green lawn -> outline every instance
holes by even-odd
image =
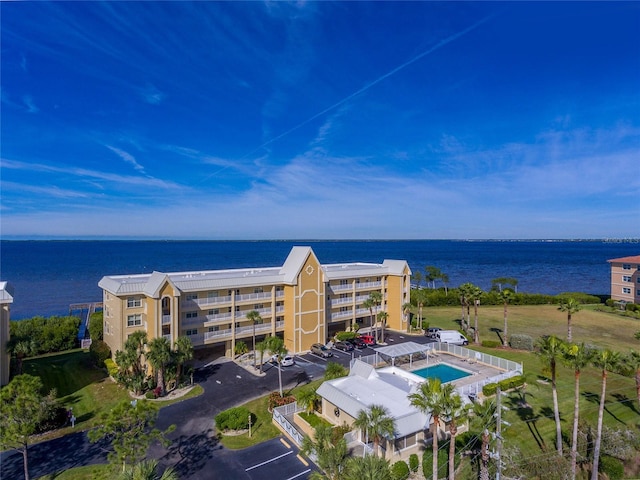
[[[121,472],[121,467],[108,464],[100,464],[96,465],[93,465],[78,467],[58,473],[46,475],[38,478],[38,480],[112,480],[119,477],[118,476]]]

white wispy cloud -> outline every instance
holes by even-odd
[[[144,174],[145,170],[144,167],[138,163],[134,156],[127,152],[123,150],[113,146],[109,145],[105,145],[106,147],[117,155],[123,160],[131,165],[138,171]]]
[[[2,190],[5,192],[10,192],[29,193],[47,197],[58,198],[90,198],[90,193],[63,188],[56,186],[30,185],[22,183],[2,181]]]
[[[141,90],[141,94],[144,101],[152,105],[159,105],[165,99],[166,95],[154,86],[149,83],[145,88]]]
[[[28,113],[38,113],[40,109],[36,106],[32,96],[30,95],[23,95],[22,99]]]

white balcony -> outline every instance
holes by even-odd
[[[271,292],[263,292],[259,293],[245,294],[236,295],[235,300],[237,302],[254,301],[258,301],[271,300],[272,295]]]
[[[365,289],[371,289],[378,288],[378,289],[382,286],[382,282],[381,281],[377,281],[377,282],[356,283],[356,289],[360,290]]]
[[[332,299],[331,302],[331,306],[341,305],[348,304],[352,304],[354,300],[353,297],[348,297],[344,298],[340,298]]]
[[[214,305],[227,304],[231,304],[231,296],[223,296],[219,297],[211,297],[188,300],[181,302],[181,308],[185,309],[194,308],[203,308]]]
[[[350,284],[330,285],[331,290],[334,292],[345,291],[349,291],[353,290],[353,284],[349,283]]]

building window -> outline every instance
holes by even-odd
[[[219,331],[219,326],[211,326],[213,327],[209,327],[208,330],[210,332],[215,332]]]
[[[210,309],[208,312],[209,315],[215,315],[219,314],[219,309]]]
[[[623,287],[622,290],[623,294],[631,294],[631,288],[625,287]]]
[[[128,315],[127,318],[127,326],[129,327],[138,326],[142,325],[142,315],[140,314],[135,314],[133,315]]]
[[[348,279],[341,279],[340,281],[340,285],[348,285],[349,283]]]
[[[211,291],[207,293],[207,297],[210,298],[217,298],[218,296],[218,291]]]
[[[623,267],[622,265],[623,270],[631,270],[631,264],[623,264]]]
[[[197,318],[198,316],[198,312],[186,312],[185,314],[185,318],[188,319]]]
[[[198,298],[198,294],[196,293],[186,294],[186,300],[189,301],[197,300]]]
[[[228,290],[228,296],[230,296],[235,292],[235,295],[240,295],[240,291],[239,289],[233,290],[229,289],[231,290]]]
[[[241,324],[241,322],[235,322],[235,326],[236,330],[238,328],[240,328]]]
[[[264,308],[264,304],[255,304],[254,307],[255,310],[260,310]]]
[[[624,282],[632,282],[632,277],[627,275],[624,275],[622,278]]]
[[[258,287],[254,288],[254,293],[259,294],[259,293],[263,293],[263,288],[261,287]]]
[[[197,335],[198,332],[197,329],[187,329],[185,332],[187,336],[190,336]]]
[[[127,300],[127,308],[136,308],[141,307],[141,298],[132,297],[128,297]]]

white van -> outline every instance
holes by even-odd
[[[440,342],[445,343],[457,345],[468,345],[468,341],[466,337],[455,330],[441,330],[436,333],[436,337]]]

